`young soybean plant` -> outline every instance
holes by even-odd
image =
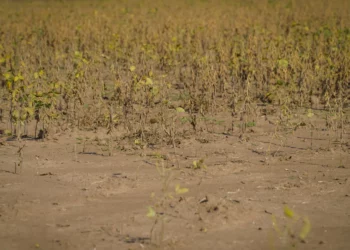
[[[175,190],[173,191],[170,190],[170,185],[173,179],[172,170],[168,169],[164,166],[164,162],[163,161],[160,167],[158,163],[156,166],[158,172],[161,178],[162,186],[161,190],[161,194],[157,197],[154,192],[151,195],[152,200],[154,200],[154,204],[148,207],[148,212],[146,216],[154,221],[154,222],[150,231],[150,235],[151,243],[159,247],[163,245],[164,237],[165,225],[168,220],[167,216],[170,211],[168,211],[170,202],[174,201],[175,197],[186,193],[190,190],[187,188],[180,187],[180,183],[175,185]]]
[[[298,243],[306,243],[306,239],[311,230],[311,223],[308,218],[309,217],[303,216],[299,216],[292,210],[288,206],[284,206],[284,214],[287,219],[286,223],[282,228],[278,225],[276,217],[272,214],[272,222],[273,228],[276,233],[277,237],[279,237],[283,242],[283,244],[286,244],[288,249],[298,249]],[[297,224],[301,222],[302,225],[300,230],[297,230]],[[272,249],[276,249],[273,241]]]

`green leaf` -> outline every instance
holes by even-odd
[[[149,206],[148,208],[148,212],[146,216],[149,218],[154,218],[156,215],[156,213],[154,209],[152,208],[154,207]]]
[[[19,111],[18,110],[14,110],[12,114],[13,119],[17,120],[19,117]]]
[[[10,81],[8,81],[6,82],[7,88],[9,91],[12,91],[12,82]]]
[[[176,110],[178,113],[184,113],[185,111],[183,108],[179,107],[177,107]]]
[[[153,96],[154,96],[158,95],[159,91],[159,88],[157,86],[153,86],[151,92]]]
[[[311,109],[308,109],[307,117],[310,118],[314,116],[314,114]]]
[[[287,206],[285,206],[284,209],[284,213],[286,217],[290,218],[294,218],[295,215],[293,210],[292,210]]]
[[[303,226],[299,235],[300,239],[304,240],[307,236],[311,230],[311,224],[308,218],[306,217],[304,218],[303,219]]]
[[[202,169],[200,168],[206,169],[207,167],[204,163],[204,159],[200,159],[199,161],[193,161],[192,165],[193,169]]]
[[[7,72],[2,75],[4,76],[6,80],[9,80],[12,76],[13,75],[9,72]]]
[[[28,116],[27,113],[25,113],[21,115],[20,119],[21,121],[25,121],[26,120]]]
[[[23,109],[31,116],[35,115],[34,114],[34,110],[35,111],[33,107],[27,107]]]
[[[146,81],[145,84],[148,85],[152,85],[153,83],[152,79],[148,77],[146,77]]]
[[[282,60],[278,60],[278,65],[279,67],[284,69],[288,67],[289,63],[286,59],[280,59]]]
[[[132,72],[134,72],[136,69],[136,67],[134,66],[130,66],[129,70]]]
[[[74,53],[75,57],[80,58],[82,57],[82,53],[78,51],[75,51]]]
[[[256,125],[257,124],[253,121],[251,122],[247,122],[246,125],[248,127],[255,127]]]
[[[177,184],[175,188],[176,195],[177,194],[183,194],[188,192],[190,190],[187,188],[181,188],[179,184]]]

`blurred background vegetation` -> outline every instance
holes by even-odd
[[[105,126],[110,134],[118,127],[130,136],[141,137],[142,142],[173,135],[176,123],[173,112],[183,111],[190,126],[196,131],[202,118],[223,113],[234,119],[246,119],[258,105],[275,105],[291,112],[299,108],[320,108],[340,115],[349,104],[350,64],[350,1],[342,0],[252,0],[172,1],[150,0],[135,1],[90,0],[82,1],[3,1],[0,11],[0,112],[2,121],[7,124],[8,134],[38,136],[37,127],[49,130],[65,130],[75,127],[82,129],[94,129]],[[36,129],[28,131],[29,124],[36,124]]]

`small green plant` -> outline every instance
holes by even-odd
[[[300,243],[306,243],[306,239],[309,234],[311,230],[311,223],[307,216],[302,216],[298,215],[291,209],[287,205],[284,208],[284,215],[287,221],[283,226],[281,223],[278,223],[276,217],[272,214],[272,225],[277,237],[282,241],[282,244],[286,245],[290,249],[297,249]],[[274,244],[272,244],[272,249],[276,249]]]
[[[243,127],[248,128],[255,127],[256,126],[256,122],[254,121],[251,121],[247,122],[243,124],[238,124],[238,127],[241,128]]]
[[[193,161],[192,166],[192,168],[196,170],[197,169],[206,169],[207,167],[204,163],[204,159],[199,159],[201,160],[195,161],[197,160]]]
[[[181,187],[180,184],[176,184],[174,189],[172,192],[170,186],[173,179],[172,170],[168,169],[164,166],[163,160],[160,167],[158,163],[156,166],[159,176],[160,174],[162,184],[161,193],[158,197],[155,193],[151,193],[151,198],[154,202],[154,204],[148,207],[148,211],[146,216],[154,221],[150,233],[151,243],[157,246],[162,246],[164,239],[165,225],[168,220],[168,216],[172,213],[169,210],[169,208],[173,207],[172,202],[176,202],[175,197],[181,197],[181,195],[186,193],[190,190],[187,188]]]

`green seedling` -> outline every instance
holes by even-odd
[[[291,249],[298,249],[299,245],[306,243],[306,239],[309,234],[311,230],[311,223],[307,216],[301,216],[297,215],[294,211],[287,206],[284,206],[284,215],[287,221],[284,225],[280,225],[283,223],[279,223],[274,215],[272,215],[272,224],[274,231],[276,235],[282,242],[286,246]],[[273,249],[276,249],[274,242],[272,245]]]
[[[148,207],[146,216],[154,221],[150,232],[151,243],[159,247],[163,245],[165,230],[165,226],[168,219],[172,212],[170,208],[174,206],[170,206],[171,203],[176,202],[175,197],[181,197],[184,193],[190,192],[188,188],[181,187],[180,184],[176,184],[172,191],[170,187],[173,180],[173,174],[171,169],[167,169],[164,165],[163,160],[161,166],[158,164],[156,165],[157,171],[160,176],[162,184],[160,195],[158,197],[155,193],[151,193],[151,198],[154,202],[154,204]]]
[[[192,166],[192,168],[196,170],[199,169],[207,169],[207,167],[204,163],[204,159],[201,159],[197,161],[193,161]]]

